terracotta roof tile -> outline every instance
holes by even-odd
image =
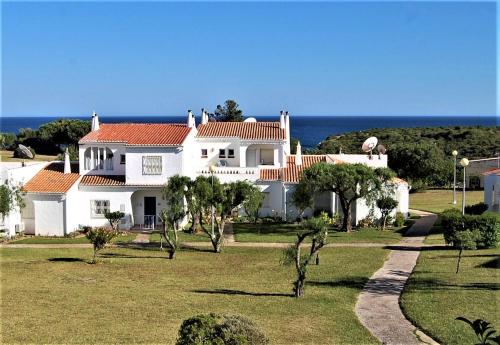
[[[191,129],[183,124],[154,124],[124,123],[116,124],[101,124],[99,130],[91,132],[82,138],[78,143],[111,142],[121,142],[127,145],[168,146],[178,146],[182,144]]]
[[[79,168],[78,163],[71,163],[71,173],[67,174],[63,174],[64,168],[64,163],[60,162],[52,162],[43,169],[39,171],[36,175],[23,186],[24,190],[29,193],[65,193],[72,187],[79,177]]]
[[[198,131],[197,137],[209,137],[213,138],[230,137],[237,137],[243,140],[286,140],[286,134],[285,129],[280,129],[280,122],[210,122],[208,123],[199,125],[197,129]]]
[[[125,186],[125,175],[86,175],[81,178],[80,185],[89,186]]]
[[[500,169],[498,168],[494,168],[492,169],[487,171],[481,174],[484,176],[493,175],[500,175]]]
[[[302,155],[302,165],[296,165],[295,162],[296,158],[294,154],[290,156],[287,156],[287,168],[263,169],[260,170],[260,180],[265,181],[271,181],[282,180],[287,183],[298,183],[304,169],[307,168],[316,163],[322,162],[326,162],[326,155]]]

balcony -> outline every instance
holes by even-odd
[[[259,169],[254,167],[215,167],[213,172],[213,176],[217,177],[222,183],[228,182],[232,182],[242,180],[256,181],[260,177]],[[197,175],[210,176],[212,175],[208,167],[197,171]]]

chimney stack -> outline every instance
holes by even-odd
[[[201,110],[201,124],[207,124],[208,122],[208,113],[203,107]]]
[[[195,121],[194,116],[191,110],[188,110],[187,126],[190,128],[196,127],[195,126]]]
[[[64,156],[64,174],[68,174],[71,173],[70,157],[69,156],[68,148],[67,147]]]
[[[302,161],[301,146],[300,142],[301,141],[297,142],[296,152],[295,165],[298,166],[302,165]]]
[[[291,154],[290,143],[291,140],[290,135],[290,122],[288,112],[287,110],[285,113],[285,121],[286,137],[287,147],[286,145],[287,154]]]
[[[97,113],[94,111],[93,110],[91,125],[91,131],[94,131],[99,130],[99,121]]]
[[[281,129],[285,129],[285,119],[284,112],[282,111],[280,111],[280,127]]]

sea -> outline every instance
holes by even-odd
[[[350,132],[376,128],[397,128],[420,127],[461,126],[499,126],[499,118],[495,116],[378,116],[324,116],[290,115],[291,136],[300,140],[301,144],[304,148],[313,148],[330,135],[337,135]],[[35,129],[43,124],[63,117],[0,117],[0,128],[2,133],[17,133],[20,128],[30,128]],[[181,116],[99,116],[100,123],[185,123],[186,115]],[[280,116],[256,116],[257,121],[277,121]],[[83,117],[64,117],[90,121],[90,116]],[[197,117],[197,123],[201,120]]]

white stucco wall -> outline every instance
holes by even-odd
[[[35,235],[50,236],[64,236],[65,234],[64,228],[65,216],[64,212],[65,202],[62,194],[30,194],[33,201],[34,209],[35,231]]]
[[[500,175],[488,175],[484,177],[484,201],[489,207],[489,211],[500,212]]]
[[[375,168],[383,167],[387,167],[388,161],[388,155],[381,155],[373,154],[371,160],[369,154],[330,154],[326,155],[334,159],[340,160],[344,162],[353,164],[356,163],[361,163],[369,166]]]
[[[218,139],[200,138],[196,138],[197,149],[196,162],[198,163],[196,168],[206,168],[212,165],[218,166],[219,161],[223,160],[226,161],[229,167],[240,167],[240,142],[239,138],[224,138]],[[226,152],[226,158],[219,158],[219,150],[223,148]],[[207,149],[207,158],[201,158],[201,149]],[[234,152],[234,158],[228,158],[228,150],[233,148]]]
[[[127,147],[126,156],[126,184],[165,184],[170,176],[178,174],[182,174],[182,158],[183,150],[179,147],[137,147]],[[143,175],[143,156],[162,156],[162,173],[159,175]]]

